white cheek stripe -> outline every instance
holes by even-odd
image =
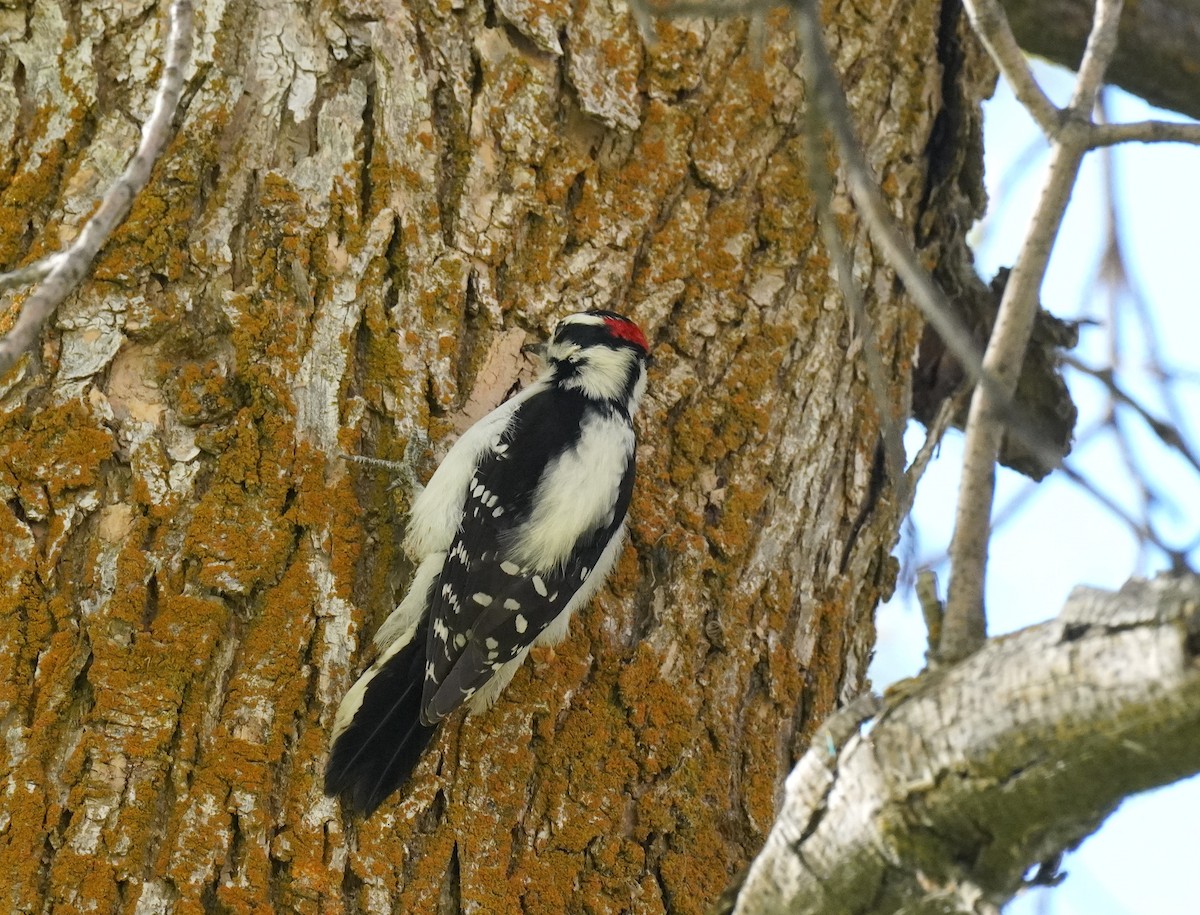
[[[569,389],[579,389],[592,398],[622,403],[623,395],[632,373],[637,372],[639,381],[645,376],[645,371],[638,363],[639,358],[630,348],[588,347],[576,360],[576,376],[564,382],[563,387]],[[625,405],[628,412],[632,413],[636,406],[636,401]]]

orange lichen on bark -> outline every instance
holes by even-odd
[[[286,389],[278,373],[277,366],[286,374],[298,371],[310,317],[301,306],[313,304],[313,292],[307,288],[297,288],[298,277],[307,273],[311,266],[313,248],[320,248],[316,232],[306,223],[306,200],[284,176],[270,171],[260,179],[258,196],[253,202],[257,218],[248,224],[243,250],[250,275],[238,291],[226,295],[223,312],[234,322],[230,336],[237,359],[237,375],[242,382],[271,391],[269,397],[287,397]]]
[[[409,375],[397,344],[397,332],[389,320],[382,297],[368,296],[363,315],[364,332],[362,336],[364,344],[358,354],[362,380],[362,395],[374,410],[383,415],[389,408],[388,398],[406,385]],[[364,286],[378,288],[386,266],[373,264],[364,280]],[[343,434],[351,434],[353,430],[344,430]],[[349,443],[344,443],[349,452]]]
[[[296,495],[294,505],[287,515],[290,522],[312,532],[320,531],[325,535],[317,547],[329,557],[336,597],[350,601],[356,580],[356,569],[361,556],[363,537],[361,522],[362,508],[356,495],[349,474],[339,474],[331,481],[324,479],[328,456],[310,444],[304,443],[297,445],[292,483]]]
[[[701,912],[763,836],[793,749],[847,692],[845,656],[879,584],[829,575],[848,522],[835,514],[857,499],[878,431],[868,408],[848,420],[820,410],[821,398],[861,395],[860,368],[843,365],[845,328],[818,244],[802,134],[803,97],[773,21],[759,68],[744,23],[663,22],[658,44],[643,49],[622,7],[534,0],[529,18],[569,25],[535,47],[488,21],[483,7],[438,1],[353,28],[295,72],[318,68],[311,124],[263,124],[264,145],[233,137],[220,111],[248,123],[260,86],[225,102],[256,12],[240,11],[215,26],[214,61],[199,61],[188,116],[127,224],[104,252],[86,296],[130,289],[125,346],[155,347],[139,370],[162,389],[162,425],[131,447],[125,414],[103,421],[78,402],[0,417],[0,481],[11,496],[0,510],[0,553],[10,577],[0,596],[0,707],[16,721],[5,752],[19,753],[0,854],[14,911],[45,908],[40,889],[53,884],[52,908],[132,908],[153,879],[179,911],[436,911],[441,903],[487,913]],[[293,398],[320,321],[347,281],[358,282],[338,346],[347,358],[329,447],[399,458],[413,429],[429,429],[439,448],[499,322],[527,329],[581,303],[632,309],[661,342],[641,427],[643,450],[627,545],[606,589],[585,608],[556,652],[535,652],[491,712],[446,723],[410,785],[368,821],[344,826],[318,792],[337,693],[364,658],[333,639],[367,640],[405,582],[398,544],[408,493],[389,491],[390,478],[298,441]],[[386,36],[432,52],[407,61],[429,79],[410,121],[371,110],[352,139],[363,163],[337,163],[328,200],[312,200],[313,175],[329,152],[316,115],[348,79],[369,81],[368,108],[395,90],[390,60],[360,51]],[[75,134],[32,161],[20,146],[0,202],[0,260],[20,258],[55,205],[80,138]],[[922,150],[903,135],[885,137],[884,185],[909,206]],[[901,368],[906,370],[918,323],[895,315],[898,300],[872,300]],[[902,79],[892,120],[919,133],[922,88]],[[922,0],[887,28],[921,33],[934,5]],[[372,256],[370,226],[385,206],[393,211],[392,237]],[[595,80],[580,92],[570,68],[585,48],[596,62]],[[811,397],[830,441],[805,434]],[[891,65],[863,48],[871,81]],[[581,10],[601,20],[593,35],[578,35]],[[23,129],[33,138],[46,127],[41,109]],[[172,481],[168,498],[151,489],[152,474]],[[477,209],[485,214],[470,234],[457,225]],[[867,127],[880,125],[878,104],[862,109]],[[885,516],[867,546],[887,540]],[[567,59],[543,44],[565,38]],[[467,176],[486,175],[471,200]],[[867,296],[889,295],[874,275]],[[824,510],[792,528],[791,517]]]
[[[4,186],[0,194],[0,264],[7,270],[21,259],[41,256],[57,249],[60,241],[54,233],[44,233],[46,217],[51,213],[64,177],[77,166],[78,148],[84,134],[87,111],[82,105],[65,115],[68,125],[61,139],[46,143],[45,136],[52,120],[64,117],[63,113],[40,104],[34,111],[21,139],[1,167],[0,178]],[[34,243],[24,250],[31,237]]]
[[[643,226],[651,223],[662,204],[662,200],[686,175],[688,163],[687,144],[691,134],[691,118],[685,111],[652,101],[646,108],[643,123],[631,152],[617,170],[600,172],[596,181],[587,181],[575,212],[575,230],[580,241],[589,240],[613,230],[614,226]]]
[[[223,364],[211,358],[201,362],[188,360],[178,365],[163,365],[161,374],[165,377],[165,387],[180,422],[186,425],[196,425],[231,414],[236,406],[230,379]]]
[[[654,36],[656,40],[646,48],[646,66],[644,71],[651,92],[667,96],[674,96],[692,89],[701,81],[704,64],[703,52],[705,44],[703,31],[668,18],[654,20]]]
[[[804,253],[813,247],[818,230],[805,149],[806,139],[799,137],[786,140],[767,161],[763,176],[758,185],[761,196],[761,210],[758,215],[756,226],[758,237],[771,246],[772,257],[784,263],[793,263]]]
[[[691,145],[691,156],[700,174],[706,182],[723,191],[732,189],[749,159],[745,153],[765,131],[773,126],[774,97],[767,85],[762,65],[753,61],[750,53],[741,53],[719,74],[714,74],[723,91],[716,93],[712,103],[698,120],[696,133]]]
[[[93,281],[110,281],[125,285],[142,280],[151,273],[161,275],[168,282],[178,281],[189,266],[188,242],[205,197],[202,187],[207,175],[210,181],[220,159],[218,144],[228,121],[223,109],[212,109],[199,116],[187,131],[181,131],[167,144],[155,169],[155,181],[134,199],[128,217],[115,231],[97,259],[93,272]],[[152,314],[164,330],[180,319],[183,309],[182,304],[175,310],[156,309]]]
[[[218,459],[214,482],[196,506],[184,540],[184,553],[196,562],[199,583],[218,592],[244,594],[273,581],[280,572],[293,534],[292,525],[283,513],[289,492],[288,478],[293,444],[292,427],[269,414],[256,421],[247,407],[217,439],[223,449]]]
[[[33,485],[43,490],[53,504],[70,490],[93,488],[97,484],[105,461],[109,460],[117,447],[112,434],[82,400],[71,400],[58,404],[48,405],[26,415],[19,411],[8,414],[0,424],[0,463],[10,471],[17,485]]]
[[[698,188],[689,188],[671,207],[661,227],[650,235],[645,252],[634,275],[633,299],[648,295],[673,283],[688,281],[694,275],[698,252],[703,236],[702,229],[711,192]]]
[[[194,886],[198,875],[214,882],[216,900],[233,912],[260,911],[263,904],[257,889],[271,877],[270,844],[275,820],[269,800],[292,777],[307,772],[303,785],[311,786],[311,758],[294,754],[299,722],[315,723],[311,700],[315,671],[308,662],[314,630],[311,624],[316,593],[308,561],[308,547],[300,547],[276,584],[262,591],[254,602],[256,614],[246,625],[237,644],[241,658],[226,686],[221,716],[200,747],[186,795],[173,811],[173,822],[166,834],[174,838],[163,864],[166,873],[179,887]],[[198,830],[208,831],[210,844],[197,847],[188,839]],[[227,855],[225,873],[215,863]]]

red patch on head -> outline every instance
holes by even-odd
[[[648,343],[641,329],[631,319],[620,317],[606,317],[605,322],[610,332],[617,338],[628,341],[640,347],[643,351],[648,353],[649,349]]]

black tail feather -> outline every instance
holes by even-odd
[[[324,791],[329,795],[340,795],[349,807],[367,817],[408,779],[436,729],[422,724],[419,717],[426,658],[426,625],[422,623],[409,644],[390,659],[369,683],[360,706],[348,726],[334,742],[325,775]]]

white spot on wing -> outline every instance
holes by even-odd
[[[519,602],[512,598],[507,598],[504,603],[504,609],[512,611],[519,610],[521,606]]]
[[[535,590],[540,597],[546,597],[548,593],[545,583],[540,576],[534,575],[532,578],[532,583]]]
[[[522,614],[517,614],[515,618],[515,626],[517,633],[522,634],[526,631],[528,624],[526,619]]]
[[[472,595],[472,600],[479,605],[486,607],[491,604],[493,599],[492,596],[482,592],[477,592]]]

